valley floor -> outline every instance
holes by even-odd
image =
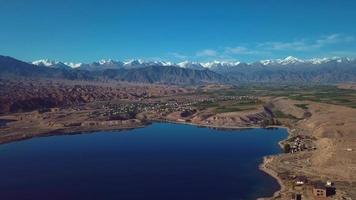
[[[123,116],[107,117],[109,111],[126,108],[109,107],[95,104],[89,104],[81,107],[61,108],[53,108],[49,110],[16,113],[2,115],[0,119],[9,120],[6,125],[0,126],[0,144],[40,136],[45,136],[53,134],[68,134],[101,130],[113,130],[143,127],[153,121],[165,121],[217,128],[247,128],[277,126],[288,127],[290,136],[285,140],[280,142],[282,148],[289,146],[287,153],[266,157],[260,168],[280,181],[282,188],[272,199],[291,199],[292,194],[301,194],[306,199],[315,199],[312,193],[313,183],[320,181],[331,181],[335,184],[336,194],[326,199],[356,199],[356,109],[348,107],[305,100],[292,100],[286,97],[251,97],[244,99],[227,96],[222,99],[218,99],[219,105],[215,105],[215,101],[199,101],[195,104],[186,104],[194,100],[207,98],[203,96],[193,96],[186,100],[170,107],[166,104],[171,101],[167,97],[162,98],[164,104],[144,104],[148,107],[157,106],[151,109],[144,109],[132,118],[119,118]],[[298,177],[305,177],[305,182],[301,185],[297,185]],[[162,105],[168,106],[163,108]]]

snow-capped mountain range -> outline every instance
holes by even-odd
[[[249,63],[242,62],[236,61],[231,62],[227,61],[198,62],[185,61],[177,63],[161,61],[154,61],[132,60],[124,62],[110,59],[108,60],[101,60],[96,62],[85,64],[87,63],[80,63],[62,62],[45,59],[34,61],[33,60],[32,64],[40,66],[50,67],[55,68],[76,68],[88,70],[120,69],[122,68],[124,69],[139,68],[151,66],[172,66],[184,68],[200,70],[209,69],[213,71],[228,70],[226,69],[244,66],[272,66],[276,67],[281,66],[311,65],[319,65],[331,62],[346,63],[355,62],[356,60],[354,59],[343,57],[321,58],[316,58],[304,60],[295,57],[289,56],[283,59],[278,59],[262,60],[257,62]]]
[[[56,68],[62,68],[60,67],[66,68],[70,67],[71,68],[77,68],[81,66],[83,64],[81,63],[64,62],[62,62],[46,59],[40,59],[42,60],[37,60],[32,62],[32,64],[39,66],[51,67]]]
[[[186,62],[175,63],[159,61],[152,61],[134,60],[123,62],[112,60],[102,60],[88,64],[84,63],[70,63],[47,60],[40,60],[29,63],[7,56],[0,56],[0,78],[18,77],[45,78],[50,78],[70,80],[111,81],[119,81],[141,83],[178,84],[222,83],[240,84],[247,83],[264,83],[323,84],[351,82],[356,82],[356,60],[348,58],[330,58],[312,59],[304,60],[293,57],[289,57],[282,59],[264,60],[252,63],[220,61],[215,61],[202,63],[184,61]]]

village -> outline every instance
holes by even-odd
[[[315,150],[316,148],[314,143],[312,141],[316,139],[309,137],[311,136],[303,135],[297,135],[297,136],[289,138],[286,142],[285,140],[284,148],[284,152],[287,153],[295,153],[303,151],[308,151]]]
[[[333,182],[329,180],[322,182],[324,181],[312,181],[308,180],[308,178],[304,176],[296,176],[295,178],[294,176],[293,189],[298,192],[293,192],[291,195],[291,200],[299,200],[312,198],[316,200],[326,200],[336,195],[336,190],[335,186]]]
[[[171,98],[167,99],[149,99],[144,101],[122,102],[108,102],[98,107],[98,110],[89,113],[89,117],[93,119],[102,118],[107,118],[107,120],[124,120],[131,119],[135,118],[136,114],[143,112],[153,112],[157,113],[161,116],[165,116],[170,113],[174,112],[185,112],[185,113],[199,109],[204,109],[210,106],[226,101],[231,101],[235,103],[255,103],[259,101],[257,97],[249,96],[230,96],[208,97],[193,96],[191,97],[179,98],[175,99]]]

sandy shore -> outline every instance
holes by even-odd
[[[259,167],[259,169],[266,173],[275,179],[278,183],[280,187],[280,189],[273,194],[272,198],[280,196],[281,190],[282,192],[285,188],[285,187],[282,181],[278,176],[276,172],[266,167],[266,166],[270,161],[270,159],[273,159],[269,156],[265,156],[262,163]],[[258,198],[258,200],[262,200],[269,199],[272,197],[260,197],[262,198]]]

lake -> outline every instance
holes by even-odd
[[[131,130],[59,136],[43,137],[0,145],[0,195],[1,199],[37,200],[42,199],[60,200],[97,199],[109,200],[113,199],[120,200],[248,200],[263,196],[270,196],[280,188],[277,182],[258,168],[263,156],[281,152],[277,142],[288,136],[286,129],[254,129],[232,130],[219,130],[186,125],[163,123],[155,123],[147,127]]]

